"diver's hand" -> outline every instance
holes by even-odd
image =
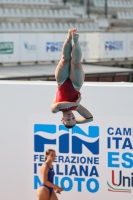
[[[78,99],[76,101],[77,104],[79,104],[82,98],[80,93],[78,96]]]
[[[56,190],[54,191],[57,193],[61,194],[61,193],[63,190],[63,188],[57,186]]]

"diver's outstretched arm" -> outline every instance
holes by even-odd
[[[80,104],[79,105],[77,109],[76,109],[78,113],[83,117],[76,119],[76,124],[80,124],[87,123],[93,121],[93,115],[84,107]]]

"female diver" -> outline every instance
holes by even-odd
[[[67,37],[63,45],[62,50],[62,56],[56,68],[55,74],[55,78],[57,82],[58,88],[58,89],[51,106],[51,111],[52,113],[56,113],[60,111],[62,111],[63,116],[61,121],[62,121],[64,125],[68,128],[73,128],[76,124],[80,124],[89,122],[93,121],[93,117],[91,113],[84,107],[80,104],[81,98],[80,90],[83,84],[84,80],[84,73],[81,62],[81,48],[78,40],[79,36],[77,32],[76,28],[68,30],[68,34]],[[82,117],[80,118],[75,118],[75,116],[72,111],[73,110],[74,110],[78,112]],[[72,38],[74,43],[72,47],[72,45]]]
[[[58,186],[57,187],[54,183],[53,185],[54,171],[52,163],[55,159],[56,155],[55,151],[52,149],[50,149],[46,151],[46,153],[45,162],[43,164],[40,169],[41,179],[41,184],[38,188],[37,190],[37,194],[38,200],[58,200],[57,195],[56,197],[56,193],[59,193],[63,191],[63,189]]]

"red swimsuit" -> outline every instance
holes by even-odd
[[[60,86],[59,85],[58,90],[56,94],[56,102],[64,102],[62,101],[75,102],[78,98],[78,94],[79,96],[80,92],[75,90],[71,81],[70,78],[67,78],[65,82]],[[73,107],[62,109],[59,110],[62,111],[74,110],[79,106],[73,106]]]

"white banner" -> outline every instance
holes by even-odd
[[[128,58],[133,58],[133,33],[129,33],[127,34],[128,44]]]
[[[37,38],[37,34],[23,33],[24,34],[20,34],[20,60],[22,62],[29,62],[27,61],[32,62],[33,60],[33,62],[37,61],[38,57],[37,59],[38,55],[38,49]]]
[[[127,43],[128,39],[127,41],[127,34],[123,33],[115,33],[114,36],[113,46],[115,51],[114,58],[114,59],[121,58],[127,58],[128,55],[127,52],[128,54],[127,45],[128,47]]]
[[[0,50],[1,57],[2,63],[18,62],[19,61],[20,49],[20,35],[18,34],[11,34],[3,33],[5,34],[1,34]]]
[[[1,53],[2,49],[2,45],[1,47],[2,43],[2,34],[0,34],[0,63],[2,63],[2,51]]]
[[[89,57],[89,41],[87,37],[87,34],[82,34],[82,32],[79,36],[79,42],[81,47],[82,53],[82,61],[87,60]]]
[[[109,34],[105,33],[101,33],[100,36],[100,57],[101,61],[103,59],[108,59],[106,58],[113,59],[114,57],[115,50],[113,45],[114,43],[114,34],[112,33],[107,33]]]
[[[61,59],[62,53],[62,47],[65,40],[67,36],[67,32],[66,34],[54,34],[53,41],[53,43],[54,51],[50,53],[53,53],[54,57],[54,60],[57,61]]]
[[[55,177],[55,183],[65,189],[57,198],[66,200],[70,199],[85,200],[91,199],[95,200],[103,198],[109,200],[125,199],[132,200],[133,192],[133,128],[133,108],[132,104],[133,98],[133,85],[126,83],[121,85],[116,83],[112,85],[99,83],[95,84],[89,83],[84,83],[82,90],[82,103],[93,114],[94,118],[93,122],[76,126],[72,129],[68,130],[60,122],[63,113],[54,114],[50,112],[50,106],[55,93],[57,89],[56,83],[42,82],[38,83],[8,82],[1,82],[0,85],[1,96],[0,101],[0,120],[1,124],[0,141],[0,145],[1,149],[0,154],[1,163],[0,168],[1,186],[0,199],[8,200],[13,198],[21,200],[25,199],[30,200],[36,200],[36,189],[41,182],[39,169],[44,161],[45,153],[46,149],[51,148],[56,150],[57,157],[54,163]],[[7,192],[7,179],[9,176],[8,183],[10,186]],[[75,116],[78,117],[78,113],[74,112]],[[115,97],[113,102],[111,97]],[[49,90],[49,95],[46,94]],[[22,195],[19,194],[23,191]],[[102,105],[104,105],[104,110]],[[9,169],[10,162],[10,171]]]
[[[54,36],[52,33],[48,33],[46,34],[37,34],[38,38],[37,36],[38,45],[39,49],[38,47],[38,61],[53,61],[54,59],[54,48],[52,44],[53,44]]]
[[[98,60],[100,57],[100,34],[98,33],[89,33],[88,35],[87,33],[86,39],[89,43],[89,55],[87,59],[88,60]]]

